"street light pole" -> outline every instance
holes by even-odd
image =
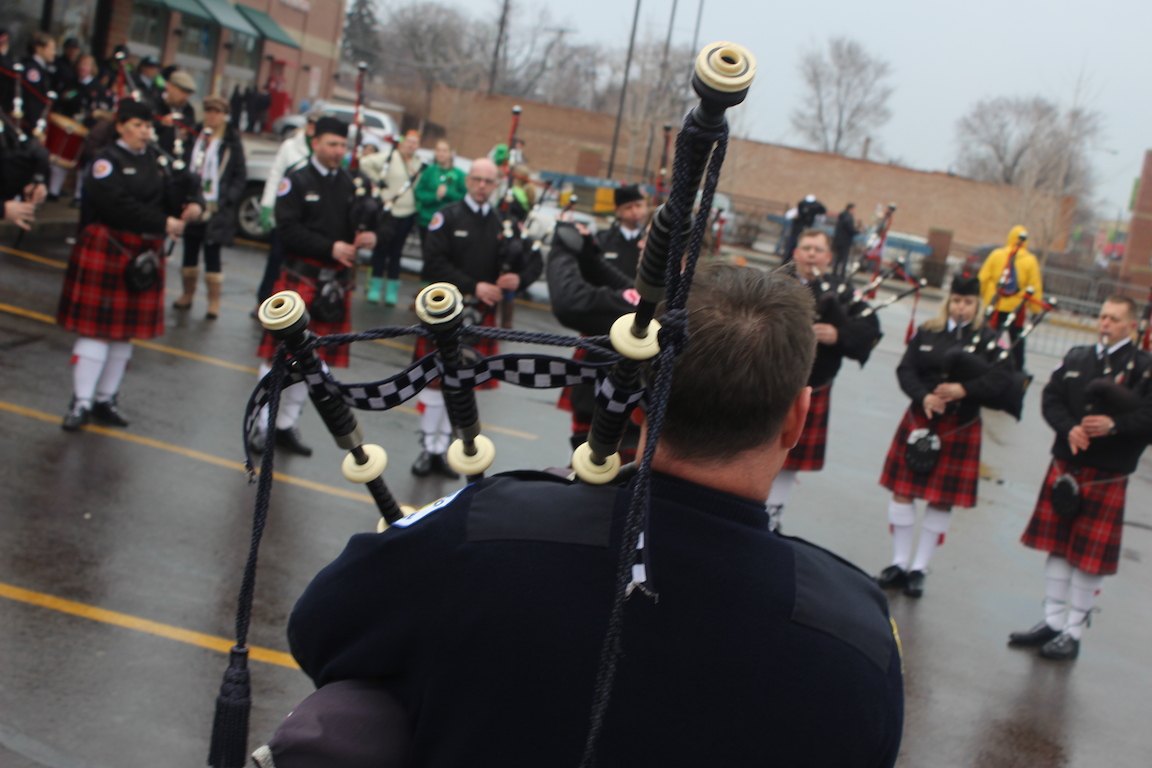
[[[635,37],[637,29],[641,0],[636,0],[633,23],[631,31],[629,47],[627,53],[618,112],[616,120],[607,176],[610,180],[613,175],[614,167],[628,83],[630,67],[634,49]]]

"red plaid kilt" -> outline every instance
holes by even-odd
[[[809,409],[804,427],[798,442],[789,452],[782,469],[794,471],[818,471],[823,469],[829,422],[831,382],[813,390]]]
[[[1053,458],[1041,489],[1035,509],[1021,540],[1026,546],[1063,557],[1074,567],[1089,574],[1112,575],[1118,571],[1127,483],[1127,475],[1086,467],[1078,467]],[[1072,474],[1081,485],[1081,513],[1070,522],[1062,520],[1054,513],[1051,503],[1051,489],[1057,478],[1065,472]],[[1114,481],[1087,485],[1102,480]]]
[[[969,508],[976,506],[982,432],[982,421],[978,418],[962,427],[957,415],[937,415],[933,421],[941,443],[940,458],[934,470],[928,474],[914,473],[905,466],[904,460],[907,438],[913,430],[928,426],[928,420],[920,406],[911,406],[906,411],[891,444],[879,483],[897,495],[926,500],[930,504]]]
[[[494,339],[473,337],[466,345],[472,347],[484,358],[499,354],[499,341]],[[413,356],[414,362],[433,352],[436,348],[432,341],[422,336],[417,336]],[[498,327],[497,314],[497,307],[484,306],[484,312],[480,325],[484,327]],[[473,389],[478,390],[486,390],[498,388],[499,381],[495,379],[491,379]],[[441,383],[439,379],[426,386],[430,389],[441,389]]]
[[[310,306],[317,293],[317,283],[310,279],[302,277],[283,268],[274,286],[273,293],[285,290],[293,290],[301,296],[306,305]],[[351,282],[347,287],[345,298],[345,315],[343,321],[337,323],[323,322],[311,319],[309,329],[319,336],[350,333],[352,328],[352,296],[354,292],[354,286]],[[347,368],[349,364],[349,345],[319,347],[317,351],[320,357],[331,367]],[[255,356],[270,361],[280,343],[266,332]],[[331,263],[322,263],[316,260],[298,257],[292,257],[318,267],[332,267]]]
[[[104,225],[93,223],[84,228],[71,254],[57,311],[57,323],[63,328],[86,337],[116,341],[153,338],[164,334],[165,260],[163,256],[163,238],[147,238],[132,232],[111,229]],[[159,255],[159,279],[151,289],[140,292],[130,291],[124,279],[125,269],[131,256],[135,256],[150,248]],[[127,252],[117,247],[110,238],[115,238]]]

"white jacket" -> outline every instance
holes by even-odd
[[[277,193],[280,183],[288,169],[310,156],[310,149],[305,131],[301,126],[289,139],[282,142],[275,157],[263,190],[261,201],[261,208],[275,208],[275,204]]]
[[[415,156],[409,160],[406,167],[403,157],[397,149],[379,152],[360,158],[359,168],[375,183],[385,182],[386,186],[381,195],[381,199],[385,201],[392,200],[420,167],[421,161]],[[414,193],[415,181],[405,192],[394,200],[391,209],[393,216],[400,218],[416,214],[416,203]]]

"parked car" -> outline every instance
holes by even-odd
[[[280,144],[275,142],[244,135],[242,139],[244,147],[248,178],[244,194],[238,207],[236,237],[263,242],[268,239],[268,234],[264,232],[260,224],[260,204],[264,186]]]
[[[399,131],[393,119],[386,113],[376,110],[364,108],[362,114],[366,134],[375,137],[381,144],[400,138]],[[272,132],[282,137],[286,137],[295,129],[304,125],[307,117],[303,114],[284,115],[272,124]],[[342,121],[351,124],[355,113],[354,105],[324,101],[316,103],[315,108],[321,109]],[[354,134],[350,134],[349,139],[354,141]]]

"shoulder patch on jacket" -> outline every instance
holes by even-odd
[[[885,597],[867,574],[831,553],[805,541],[792,539],[795,563],[796,593],[792,621],[830,635],[856,648],[882,671],[888,671],[894,638]]]
[[[36,83],[40,82],[41,78],[39,70],[35,68],[28,68],[26,74],[26,79],[31,83]]]
[[[557,479],[548,479],[537,473],[519,474],[495,477],[473,496],[468,516],[466,538],[468,542],[517,540],[608,547],[613,513],[619,489],[617,485],[595,486],[567,482]]]
[[[407,516],[402,518],[391,524],[394,527],[407,527],[436,511],[445,507],[453,501],[454,501],[463,489],[461,489],[453,493],[427,505]]]
[[[444,223],[444,217],[442,213],[437,211],[429,222],[428,229],[430,231],[437,231]]]
[[[109,176],[112,172],[114,168],[113,164],[108,160],[104,158],[100,158],[95,161],[92,167],[92,174],[94,179],[103,179]]]
[[[288,177],[283,177],[279,185],[276,196],[281,197],[289,193],[292,187],[292,183]]]

